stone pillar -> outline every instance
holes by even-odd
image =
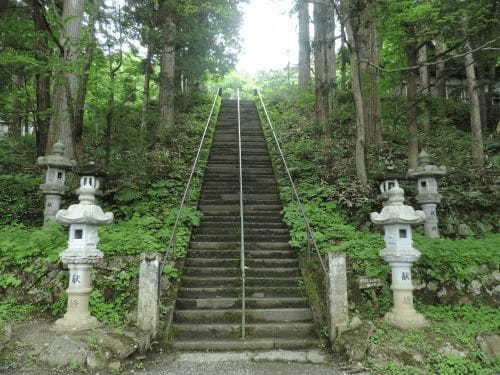
[[[388,191],[389,200],[380,213],[370,213],[371,221],[375,224],[384,225],[384,239],[386,247],[379,253],[391,267],[392,275],[392,283],[391,287],[393,291],[394,303],[393,309],[385,315],[385,320],[391,324],[403,329],[420,328],[427,326],[425,318],[414,309],[413,300],[413,287],[411,279],[411,266],[422,255],[413,246],[411,225],[423,222],[425,218],[425,213],[421,211],[416,211],[410,206],[404,205],[404,191],[397,185]]]
[[[142,253],[141,260],[139,278],[139,290],[138,305],[137,324],[140,329],[151,334],[152,338],[156,336],[158,332],[159,322],[159,292],[161,272],[160,266],[161,264],[160,255],[156,253]]]
[[[56,221],[62,224],[69,225],[69,234],[68,247],[60,256],[63,263],[68,265],[69,271],[69,286],[67,290],[68,300],[67,311],[63,318],[56,321],[55,325],[56,329],[77,331],[98,327],[98,320],[90,314],[88,307],[90,294],[92,289],[91,282],[92,265],[101,259],[103,255],[97,248],[99,238],[97,229],[99,225],[110,224],[113,220],[113,213],[104,213],[100,207],[95,204],[95,194],[99,185],[94,175],[87,175],[80,178],[80,187],[77,191],[80,203],[72,205],[66,210],[59,210],[56,216]]]
[[[417,200],[425,214],[424,231],[426,236],[432,238],[439,238],[439,233],[437,211],[437,206],[441,201],[441,196],[438,192],[437,178],[446,175],[446,167],[443,166],[439,167],[430,164],[430,157],[423,149],[418,158],[418,168],[408,170],[408,176],[417,179],[417,189],[418,193],[416,197]]]
[[[329,269],[328,280],[328,294],[330,329],[329,329],[331,343],[335,340],[342,331],[346,330],[349,324],[348,311],[347,283],[346,266],[346,258],[344,254],[334,254],[328,253],[328,260]]]
[[[37,163],[39,165],[47,167],[45,183],[39,186],[44,193],[46,198],[44,213],[44,221],[45,223],[51,220],[55,220],[55,217],[60,208],[61,202],[61,197],[66,193],[65,180],[65,175],[67,170],[75,166],[75,161],[63,157],[65,148],[62,143],[56,142],[53,147],[53,153],[47,156],[38,158]]]

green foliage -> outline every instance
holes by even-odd
[[[0,301],[0,322],[6,320],[4,321],[11,320],[23,320],[27,319],[30,314],[36,310],[36,306],[29,304],[19,304],[15,298],[8,298]]]
[[[39,190],[41,179],[28,174],[16,174],[12,175],[0,175],[0,213],[0,225],[15,223],[30,223],[39,222],[43,206],[42,194]]]
[[[57,261],[59,253],[64,250],[67,240],[67,235],[60,225],[54,223],[50,223],[42,228],[31,229],[20,225],[0,226],[0,272],[8,267],[19,267],[27,269],[34,264],[35,259],[41,259],[52,262]]]
[[[110,300],[106,300],[99,289],[94,289],[90,296],[89,305],[90,313],[100,321],[117,326],[123,324],[126,317],[128,304],[126,302],[127,295],[120,295]]]

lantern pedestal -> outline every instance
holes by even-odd
[[[67,311],[64,317],[55,322],[55,328],[65,330],[84,330],[96,328],[100,326],[100,324],[95,317],[91,316],[88,307],[90,294],[92,290],[91,281],[91,274],[92,266],[89,264],[69,264],[69,286],[67,290],[68,298],[67,307]]]

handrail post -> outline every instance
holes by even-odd
[[[242,304],[241,327],[241,333],[242,339],[245,339],[246,333],[246,313],[245,276],[245,253],[244,230],[244,212],[243,201],[242,158],[241,126],[240,105],[240,93],[238,87],[237,92],[237,116],[238,126],[239,166],[240,210],[240,242],[240,263],[242,283]]]

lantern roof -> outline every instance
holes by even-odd
[[[446,175],[447,171],[446,166],[441,166],[439,167],[435,165],[430,164],[431,162],[431,158],[429,154],[423,149],[418,156],[418,167],[414,168],[408,170],[408,176],[413,178],[426,177],[438,177]]]
[[[74,167],[76,164],[76,162],[65,157],[64,156],[65,146],[60,142],[56,142],[53,146],[51,154],[37,158],[37,164],[39,165],[67,169]]]
[[[417,210],[410,206],[404,204],[404,190],[397,184],[387,192],[388,197],[388,201],[380,213],[374,212],[370,213],[370,218],[373,223],[379,225],[402,224],[417,224],[423,222],[425,218],[425,214],[423,211]]]

